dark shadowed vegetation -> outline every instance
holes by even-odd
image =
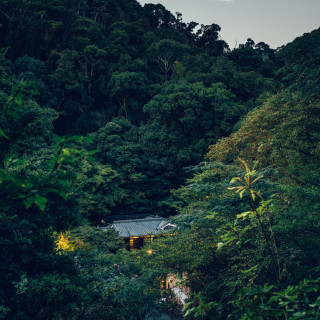
[[[0,0],[0,319],[21,320],[136,320],[159,314],[164,309],[187,319],[271,320],[320,319],[320,79],[320,28],[276,50],[261,42],[256,44],[252,39],[232,50],[220,37],[218,24],[200,25],[195,22],[185,23],[180,13],[173,14],[161,5],[147,4],[142,8],[136,0],[56,0],[52,1]],[[123,242],[114,231],[102,231],[99,227],[109,216],[152,214],[171,218],[178,226],[178,230],[146,244],[142,250],[127,251]],[[169,273],[175,275],[191,292],[185,307],[179,306],[160,285]]]

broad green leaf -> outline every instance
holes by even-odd
[[[80,136],[71,136],[69,137],[68,137],[64,140],[67,142],[72,141],[76,141],[74,142],[82,140],[84,138]]]
[[[29,209],[31,207],[35,200],[35,197],[30,197],[26,199],[25,198],[24,202],[26,209]]]
[[[252,212],[250,211],[246,211],[248,212],[244,212],[242,213],[237,215],[237,217],[238,219],[243,218],[247,216]]]
[[[189,306],[194,302],[192,301],[187,303],[186,303],[183,308],[182,311],[183,311],[187,310]]]
[[[0,127],[0,137],[5,137],[3,138],[10,139],[8,137]]]
[[[221,242],[220,241],[217,245],[217,249],[220,250],[225,244]]]
[[[8,169],[12,161],[12,159],[13,158],[9,157],[5,159],[4,164],[6,169]]]
[[[194,311],[194,309],[191,309],[187,311],[184,316],[187,317],[191,315]]]
[[[86,153],[87,156],[96,154],[102,152],[98,150],[93,150]]]
[[[256,197],[256,196],[255,192],[251,189],[250,188],[250,193],[253,201],[255,201]]]
[[[196,319],[199,315],[200,317],[201,312],[199,311],[197,311],[194,316]]]
[[[62,151],[63,154],[67,156],[70,156],[70,149],[66,148],[63,148]]]
[[[39,208],[42,212],[43,212],[46,206],[47,200],[48,202],[47,198],[43,197],[39,195],[36,195],[35,198],[34,202]]]
[[[216,215],[214,214],[210,214],[206,216],[205,215],[205,219],[212,219],[216,218]]]
[[[63,199],[67,199],[67,197],[66,193],[56,188],[46,188],[45,191],[50,192],[56,193],[57,194],[63,198]]]
[[[12,118],[17,120],[18,119],[20,118],[19,114],[16,112],[11,110],[7,110],[6,113],[6,115]]]

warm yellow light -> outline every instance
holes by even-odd
[[[153,253],[152,249],[148,249],[147,252],[147,253],[151,255]]]
[[[55,242],[55,246],[56,244],[55,250],[59,252],[60,254],[63,252],[67,253],[68,252],[72,252],[76,249],[82,248],[84,246],[84,242],[78,239],[71,239],[70,231],[67,231],[63,233],[54,233],[55,238],[56,236]]]

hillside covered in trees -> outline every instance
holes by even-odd
[[[56,0],[52,1],[0,0],[0,272],[0,319],[24,320],[99,319],[124,320],[145,319],[147,315],[166,309],[186,319],[320,319],[320,200],[320,29],[303,35],[281,48],[273,49],[263,42],[255,43],[251,38],[233,50],[219,37],[219,25],[199,25],[195,22],[185,23],[180,13],[173,14],[161,5],[147,4],[143,7],[135,0]],[[170,217],[179,226],[176,235],[165,235],[146,246],[154,253],[149,255],[146,249],[127,252],[122,241],[115,233],[102,231],[97,226],[112,216],[148,214]],[[169,274],[175,274],[192,292],[183,310],[159,290],[159,283]]]

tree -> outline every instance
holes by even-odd
[[[220,83],[213,84],[208,88],[201,83],[196,83],[190,84],[183,80],[176,82],[169,82],[165,84],[159,94],[155,95],[144,107],[144,111],[149,113],[151,118],[162,123],[166,123],[169,127],[175,125],[176,129],[182,132],[192,139],[216,139],[221,136],[225,135],[231,131],[232,127],[238,120],[243,110],[235,101],[235,96]]]
[[[88,92],[90,96],[90,93],[92,84],[92,80],[96,66],[98,65],[106,58],[107,54],[105,50],[100,49],[94,45],[89,45],[84,48],[82,56],[78,58],[78,61],[84,70],[84,75],[88,82]]]
[[[139,102],[145,100],[146,90],[146,80],[143,75],[136,72],[130,72],[122,72],[113,74],[108,85],[110,89],[111,93],[111,97],[116,99],[121,109],[121,112],[126,120],[129,120],[129,114],[130,112],[130,118],[134,119],[138,116],[131,111],[137,112],[139,109]]]
[[[187,53],[188,47],[182,44],[172,40],[165,39],[158,42],[152,44],[148,49],[148,55],[156,62],[157,62],[163,74],[165,79],[166,79],[169,74],[172,70],[174,66],[174,62],[178,60]]]
[[[196,44],[201,47],[207,49],[208,49],[216,55],[220,55],[221,54],[226,50],[228,49],[228,46],[226,42],[220,39],[219,38],[219,33],[221,30],[220,26],[216,24],[213,24],[209,25],[201,25],[201,28],[197,31],[196,36],[197,34],[197,39]]]
[[[144,8],[144,14],[147,19],[147,22],[151,24],[149,25],[153,28],[168,28],[175,22],[175,18],[170,11],[166,10],[166,9],[163,5],[159,4],[145,4]]]

